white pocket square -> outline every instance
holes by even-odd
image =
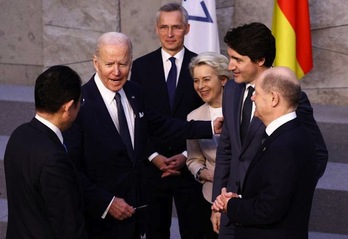
[[[139,112],[139,116],[141,119],[144,115],[144,113],[143,112]]]

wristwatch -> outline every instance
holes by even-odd
[[[199,169],[196,174],[195,177],[196,180],[201,181],[201,180],[200,176],[202,171],[208,168],[205,167],[203,167]]]

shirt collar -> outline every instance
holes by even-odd
[[[178,53],[173,56],[174,57],[176,58],[177,62],[182,62],[183,60],[185,50],[184,46]],[[169,54],[162,48],[161,50],[162,56],[163,63],[164,62],[166,62],[171,57],[173,57]]]
[[[63,137],[61,132],[60,129],[49,121],[43,118],[37,114],[35,116],[36,119],[49,128],[56,134],[62,144],[63,144]]]
[[[278,128],[282,125],[291,120],[297,117],[296,113],[297,112],[293,111],[278,118],[274,120],[267,126],[265,130],[268,136],[269,136]]]
[[[105,87],[105,86],[102,82],[98,74],[96,72],[94,79],[96,84],[99,91],[102,96],[102,97],[107,104],[113,104],[114,99],[115,95],[116,92],[114,92]],[[118,92],[120,93],[121,97],[122,98],[126,97],[125,93],[122,87]]]

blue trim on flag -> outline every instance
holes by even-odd
[[[201,1],[200,3],[203,10],[205,14],[205,17],[199,16],[192,16],[190,14],[188,19],[191,20],[204,22],[213,23],[213,20],[206,6],[204,1]],[[187,0],[183,0],[185,1]]]

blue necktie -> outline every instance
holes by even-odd
[[[134,153],[130,135],[126,118],[124,110],[122,105],[121,98],[120,94],[117,92],[115,96],[116,103],[117,109],[118,118],[119,128],[119,133],[123,141],[127,148],[127,151],[132,161],[133,159],[133,153]]]
[[[240,131],[241,141],[243,145],[243,143],[247,133],[251,118],[252,104],[251,97],[253,93],[254,89],[252,86],[249,86],[248,89],[248,93],[246,98],[244,102],[242,113],[242,121],[240,127]]]
[[[177,74],[177,70],[175,62],[176,58],[174,57],[170,57],[169,60],[170,60],[172,65],[167,78],[167,87],[169,99],[171,110],[173,107],[175,95],[176,85]]]

